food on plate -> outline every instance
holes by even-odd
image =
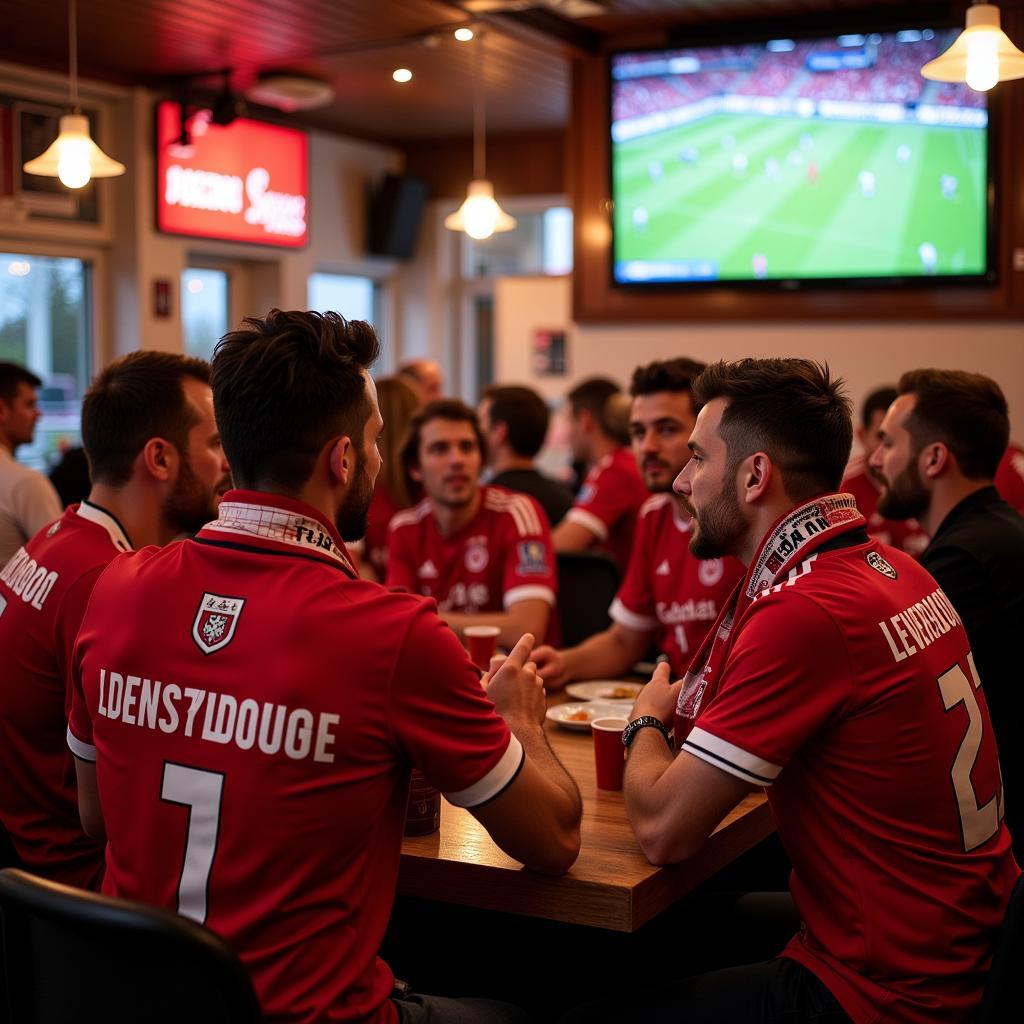
[[[637,692],[635,688],[627,686],[619,686],[614,688],[608,696],[612,699],[626,699],[633,698]]]
[[[592,716],[587,709],[579,709],[565,715],[565,719],[569,721],[580,722],[589,722]]]

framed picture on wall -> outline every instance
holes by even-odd
[[[91,181],[82,189],[70,190],[56,178],[29,174],[24,171],[22,165],[45,151],[58,135],[60,117],[67,112],[66,108],[24,101],[16,98],[0,96],[0,105],[3,109],[2,157],[4,190],[29,219],[72,221],[78,223],[99,224],[100,206],[96,181]],[[91,136],[96,137],[96,111],[82,110],[89,120]]]

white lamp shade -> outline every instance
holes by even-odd
[[[471,237],[480,240],[486,239],[493,234],[513,230],[517,224],[516,220],[502,210],[495,200],[491,182],[484,179],[476,179],[469,183],[466,198],[458,210],[445,219],[444,224],[449,230],[463,231]]]
[[[26,173],[59,178],[70,188],[81,188],[92,178],[117,176],[125,173],[125,166],[107,156],[89,136],[88,117],[78,114],[68,114],[61,117],[58,138],[39,156],[23,164],[23,169]]]
[[[967,8],[966,28],[945,52],[922,67],[921,74],[926,78],[938,81],[967,84],[979,90],[990,88],[997,82],[1024,77],[1024,55],[1000,29],[1000,11],[995,5],[980,4]]]

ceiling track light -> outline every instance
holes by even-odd
[[[954,83],[965,83],[976,91],[987,91],[999,82],[1024,77],[1024,54],[1011,41],[1001,29],[999,8],[992,4],[975,4],[967,9],[965,29],[945,52],[922,67],[921,73],[926,79]]]
[[[484,42],[484,32],[477,34],[474,101],[473,152],[473,179],[469,183],[466,197],[459,209],[445,219],[444,226],[451,230],[464,232],[475,240],[484,240],[494,234],[515,229],[517,221],[501,209],[494,197],[493,185],[486,177],[486,87],[483,74]]]
[[[83,187],[93,178],[119,176],[127,171],[123,164],[107,156],[91,138],[88,117],[81,113],[78,94],[76,10],[76,0],[69,0],[68,12],[69,32],[69,95],[71,112],[60,117],[58,138],[41,154],[23,164],[24,172],[40,176],[57,177],[67,188],[78,189]]]

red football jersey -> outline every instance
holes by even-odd
[[[524,599],[540,599],[556,605],[557,578],[548,522],[538,503],[532,497],[493,486],[482,486],[479,510],[470,522],[449,537],[441,537],[428,498],[391,519],[387,584],[437,599],[440,610],[471,614],[501,611]]]
[[[0,644],[4,664],[0,685],[0,816],[22,861],[35,873],[72,885],[98,890],[103,872],[103,844],[85,835],[80,824],[74,763],[64,738],[71,691],[66,681],[74,643],[90,594],[101,572],[118,553],[132,550],[129,540],[115,518],[97,506],[85,502],[67,509],[60,519],[39,531],[0,571]]]
[[[927,546],[929,539],[915,519],[901,521],[885,519],[877,511],[879,489],[868,472],[864,458],[861,454],[849,462],[840,490],[854,495],[859,511],[866,518],[868,534],[883,543],[897,547],[916,558]]]
[[[743,566],[733,558],[699,559],[689,550],[690,524],[680,518],[670,494],[658,494],[649,498],[640,509],[628,570],[609,612],[611,618],[625,627],[640,632],[655,632],[659,650],[668,656],[674,677],[681,677],[716,619],[727,597],[744,574]]]
[[[387,576],[389,529],[391,520],[401,509],[385,484],[378,480],[376,484],[368,515],[367,529],[362,542],[363,557],[375,572],[378,580],[383,583]]]
[[[1004,500],[1024,516],[1024,450],[1012,442],[1008,447],[999,465],[993,482]]]
[[[411,765],[416,767],[456,805],[474,806],[495,797],[516,777],[523,751],[493,707],[462,647],[428,601],[357,578],[334,526],[301,502],[266,494],[233,490],[196,539],[123,557],[114,562],[94,590],[74,654],[75,693],[67,740],[77,756],[94,759],[108,839],[104,892],[173,908],[221,933],[249,968],[268,1021],[396,1021],[390,970],[376,955],[387,925],[396,885]]]
[[[638,470],[634,456],[629,448],[620,448],[595,464],[588,473],[574,505],[566,515],[565,520],[578,523],[592,532],[601,544],[623,569],[628,565],[636,520],[640,507],[650,495]]]
[[[783,952],[818,975],[854,1022],[963,1023],[979,1003],[994,940],[1019,872],[1004,824],[1002,786],[992,725],[962,623],[933,578],[909,556],[854,531],[806,555],[796,554],[769,579],[757,579],[781,534],[777,530],[756,559],[728,636],[715,694],[701,709],[683,749],[740,778],[764,786],[793,869],[791,888],[804,927]],[[828,529],[821,518],[807,517],[807,522]]]

